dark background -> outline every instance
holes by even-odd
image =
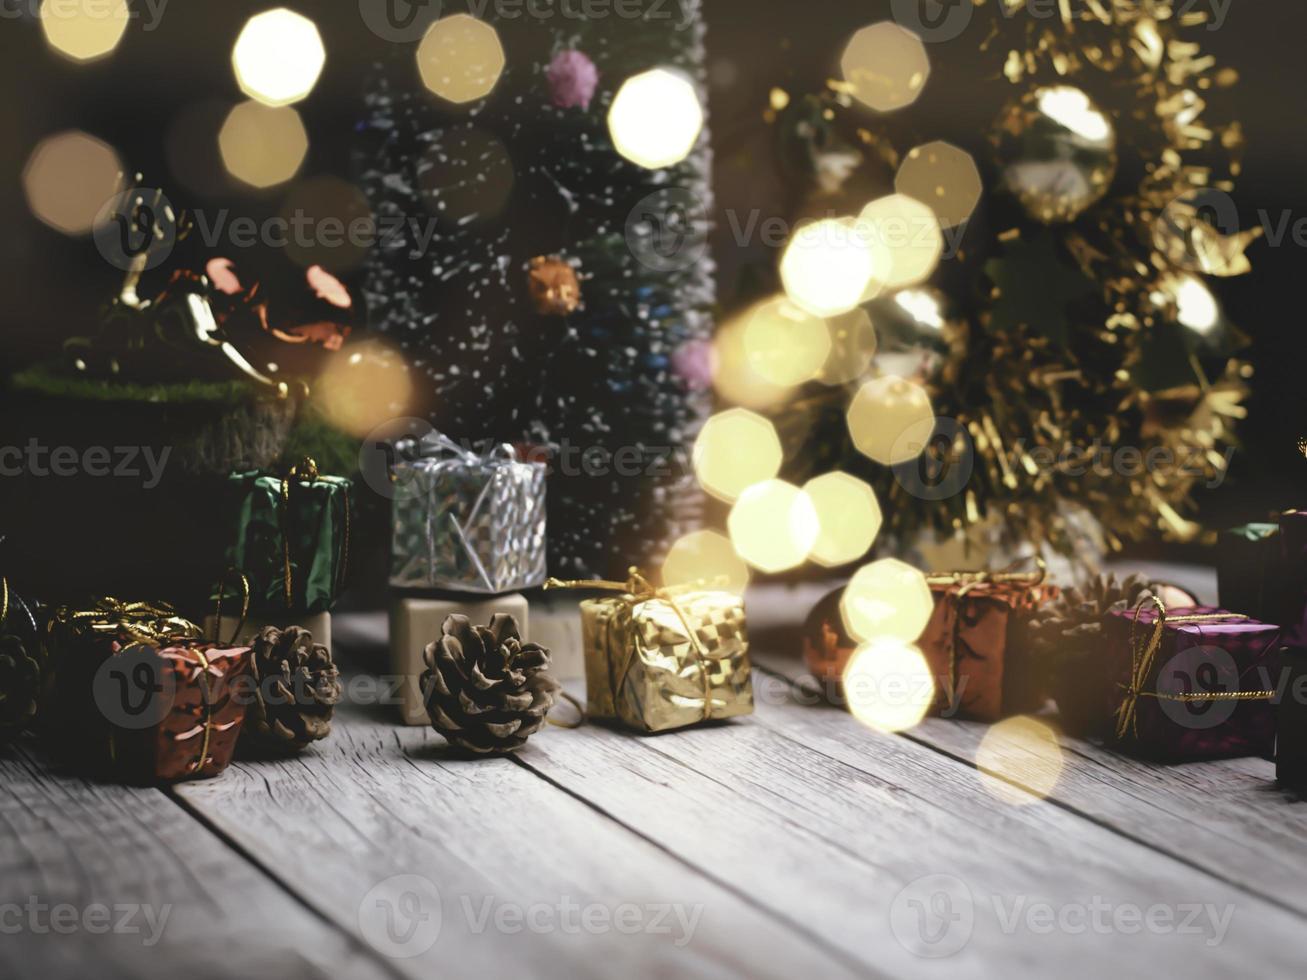
[[[260,192],[239,188],[223,177],[215,139],[201,129],[184,140],[210,168],[215,192],[203,195],[178,183],[165,150],[176,118],[204,102],[212,120],[242,98],[230,67],[231,47],[246,17],[275,4],[228,0],[172,0],[152,33],[133,23],[115,54],[94,64],[76,66],[48,51],[36,22],[14,15],[15,0],[7,0],[0,33],[0,271],[0,367],[8,370],[56,354],[64,337],[94,332],[98,307],[112,294],[121,276],[99,257],[90,239],[69,239],[30,216],[19,181],[26,158],[40,137],[69,128],[82,128],[114,146],[128,165],[165,187],[178,206],[227,207],[257,219],[277,213],[291,185]],[[706,1],[718,223],[716,243],[723,314],[740,305],[742,269],[775,260],[760,242],[738,247],[720,216],[730,209],[785,216],[789,194],[775,166],[772,130],[762,118],[771,87],[815,92],[835,70],[844,44],[856,28],[890,16],[889,0]],[[1301,380],[1307,345],[1299,320],[1305,253],[1289,239],[1276,248],[1263,239],[1251,248],[1252,275],[1215,284],[1230,316],[1253,336],[1254,394],[1227,485],[1200,498],[1202,520],[1215,527],[1304,503],[1300,488],[1307,480],[1307,464],[1294,448],[1298,435],[1307,434],[1307,385]],[[1260,222],[1259,213],[1307,220],[1307,196],[1300,187],[1307,164],[1307,131],[1299,110],[1307,69],[1300,42],[1307,33],[1307,4],[1234,1],[1220,30],[1197,32],[1206,49],[1242,75],[1233,99],[1249,143],[1237,196],[1246,226]],[[302,2],[286,4],[313,18],[324,36],[328,62],[314,93],[298,106],[309,134],[311,148],[298,180],[326,174],[349,176],[349,157],[367,67],[383,44],[365,28],[352,1]],[[988,59],[977,51],[984,31],[974,23],[959,40],[931,47],[932,77],[918,105],[906,110],[923,139],[948,139],[982,156],[987,119],[974,107],[969,94]],[[5,432],[37,431],[41,420],[24,418],[12,404],[6,406]],[[286,256],[261,256],[270,273],[296,273]]]

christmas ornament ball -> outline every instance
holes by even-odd
[[[1113,121],[1081,89],[1068,85],[1039,86],[1010,102],[1001,112],[993,133],[1003,186],[1015,197],[1030,217],[1046,225],[1071,222],[1106,194],[1117,171],[1117,139]]]

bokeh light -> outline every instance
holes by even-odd
[[[786,293],[791,300],[807,311],[821,317],[833,316],[851,311],[876,292],[875,283],[884,281],[890,270],[890,258],[883,246],[854,219],[823,219],[798,228],[787,245],[780,263],[780,272]]]
[[[859,215],[859,223],[870,230],[873,240],[883,246],[889,257],[888,269],[877,272],[876,277],[881,288],[893,290],[917,284],[929,278],[936,268],[943,253],[944,241],[938,219],[930,207],[904,194],[894,194],[869,203]]]
[[[268,106],[283,106],[302,100],[313,90],[325,63],[325,50],[316,25],[305,16],[285,8],[276,8],[253,16],[246,22],[233,48],[232,63],[238,84],[243,94]]]
[[[743,342],[751,367],[767,381],[780,386],[795,386],[814,378],[826,363],[831,347],[830,333],[824,320],[805,311],[783,297],[765,303],[754,312],[746,327]]]
[[[694,469],[701,486],[715,497],[727,502],[735,501],[746,488],[776,476],[783,461],[783,451],[775,428],[769,420],[746,409],[734,408],[707,419],[694,445],[692,455]]]
[[[70,130],[47,137],[38,143],[29,157],[22,175],[22,182],[28,204],[34,216],[49,226],[70,235],[79,235],[91,232],[98,212],[123,188],[122,165],[113,148],[94,137],[79,130]]]
[[[235,106],[228,115],[219,133],[219,146],[224,164],[232,176],[256,188],[265,188],[290,180],[299,170],[308,151],[307,134],[297,111],[292,106],[270,107],[254,101],[246,101]]]
[[[671,546],[662,567],[662,581],[665,586],[678,586],[708,583],[710,587],[741,594],[748,585],[750,574],[747,564],[739,557],[729,539],[714,530],[700,530],[684,535]]]
[[[929,76],[930,66],[925,46],[917,35],[891,21],[882,21],[859,30],[851,37],[841,60],[842,73],[855,98],[876,111],[886,112],[905,107],[917,99]]]
[[[894,181],[896,191],[929,205],[942,227],[951,228],[968,221],[978,203],[983,189],[979,172],[970,154],[946,142],[936,141],[916,147],[907,153]]]
[[[843,472],[831,472],[810,480],[803,488],[811,500],[818,515],[819,533],[811,552],[812,561],[828,567],[837,567],[859,560],[869,551],[882,524],[882,513],[873,489],[863,481]]]
[[[117,47],[125,33],[131,16],[127,0],[43,0],[39,14],[42,31],[49,45],[58,53],[74,61],[87,62],[107,56]]]
[[[1049,724],[1030,716],[1017,716],[1000,721],[989,727],[977,749],[975,760],[983,787],[997,798],[1012,805],[1027,805],[1046,798],[1052,793],[1062,772],[1064,760],[1057,733]]]
[[[418,46],[416,56],[420,75],[425,86],[436,95],[452,103],[463,104],[484,98],[492,92],[502,75],[505,65],[505,56],[498,34],[493,26],[470,15],[460,13],[443,18],[432,24]]]
[[[826,322],[830,341],[830,352],[817,377],[822,383],[830,385],[842,385],[856,380],[866,373],[877,351],[877,334],[871,319],[866,310],[860,307],[845,313],[829,317]]]
[[[908,643],[888,637],[883,637],[857,648],[850,657],[842,676],[842,689],[850,712],[862,723],[876,730],[891,733],[905,731],[919,724],[929,710],[935,696],[935,682],[927,661],[919,649]]]
[[[407,365],[399,352],[378,340],[368,339],[345,344],[342,350],[328,358],[326,367],[317,379],[312,389],[315,406],[327,421],[350,435],[363,438],[385,423],[412,414],[413,383]]]
[[[840,604],[842,620],[849,634],[861,642],[888,637],[907,643],[915,642],[925,629],[934,610],[934,599],[924,574],[919,570],[897,559],[882,559],[864,566],[856,572],[844,590]]]
[[[732,508],[727,522],[731,540],[737,554],[753,567],[768,573],[778,573],[801,565],[809,555],[819,533],[818,517],[812,502],[800,488],[781,480],[771,479],[751,486],[744,490]]]
[[[773,384],[758,374],[749,361],[744,344],[745,333],[754,313],[769,301],[764,301],[749,308],[719,325],[713,339],[716,367],[713,377],[713,385],[719,397],[726,403],[758,410],[772,408],[784,402],[794,391],[793,387]]]
[[[290,190],[280,210],[291,230],[287,236],[286,255],[304,269],[318,264],[331,272],[340,273],[355,268],[363,261],[376,234],[375,221],[365,195],[349,182],[333,176],[320,176],[297,182]],[[316,228],[316,234],[297,234],[295,229],[301,227]]]
[[[676,72],[659,68],[633,76],[624,82],[614,99],[608,115],[608,127],[614,146],[622,156],[647,169],[656,169],[673,165],[685,159],[693,149],[703,127],[703,110],[694,87],[686,77]]]
[[[855,446],[863,454],[884,465],[895,465],[915,459],[924,449],[934,426],[934,415],[929,396],[924,388],[906,379],[893,376],[884,376],[866,382],[854,396],[847,413],[848,426]]]

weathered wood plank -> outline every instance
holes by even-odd
[[[331,921],[387,949],[389,942],[368,920],[379,902],[394,913],[396,930],[414,927],[413,942],[399,945],[395,968],[412,977],[745,976],[850,975],[849,965],[750,902],[632,833],[526,768],[545,743],[567,750],[571,733],[553,729],[536,736],[520,755],[526,765],[507,759],[468,760],[452,757],[434,731],[396,727],[391,709],[345,706],[330,740],[293,761],[235,765],[222,779],[178,788],[178,797],[227,833],[241,833],[254,856]],[[439,932],[418,918],[439,913]],[[423,878],[420,888],[396,875]]]
[[[1018,969],[1072,976],[1136,975],[1140,963],[1157,962],[1190,976],[1221,976],[1254,963],[1273,973],[1304,961],[1292,938],[1302,932],[1301,918],[1043,800],[1016,807],[981,790],[964,765],[926,747],[864,729],[842,711],[792,704],[761,704],[755,718],[651,738],[632,738],[592,728],[545,741],[528,763],[665,847],[701,864],[847,954],[894,975],[919,972],[931,965],[904,946],[923,943],[918,924],[956,939],[970,916],[974,926],[946,964],[950,976],[989,976]],[[1189,916],[1191,909],[1233,918],[1205,934],[1168,931],[1129,933],[1131,915]],[[962,891],[950,906],[938,906],[933,875]],[[1113,914],[1126,917],[1122,928],[1111,927]],[[1094,917],[1110,917],[1099,932]],[[1055,917],[1046,933],[1043,915]]]
[[[133,978],[211,976],[357,977],[372,980],[390,975],[375,955],[313,914],[158,790],[97,784],[55,772],[25,748],[0,749],[0,976],[17,979],[85,976]]]
[[[1173,766],[1137,761],[1090,742],[1063,736],[1060,740],[1063,767],[1050,799],[1122,834],[1279,904],[1307,914],[1307,806],[1295,805],[1298,797],[1275,787],[1273,763],[1258,757]],[[799,655],[798,637],[781,625],[795,621],[815,598],[810,589],[772,592],[753,604],[763,613],[755,664],[814,691]],[[946,753],[973,766],[988,724],[929,718],[903,737]],[[830,723],[828,733],[851,744],[843,723]],[[1020,783],[1025,775],[1017,766],[1003,775]],[[1198,576],[1190,576],[1186,584],[1204,591]],[[973,768],[967,778],[978,784],[980,774]]]

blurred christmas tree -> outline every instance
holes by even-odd
[[[654,0],[637,0],[600,17],[576,20],[551,5],[512,19],[478,7],[476,19],[451,8],[393,28],[396,42],[370,85],[356,164],[385,238],[371,255],[365,287],[372,325],[397,343],[427,389],[424,410],[436,428],[455,440],[546,444],[554,448],[549,500],[551,571],[557,574],[620,576],[631,562],[651,562],[700,517],[701,497],[683,461],[709,403],[696,361],[712,331],[713,268],[706,254],[709,148],[702,122],[703,29],[696,1],[673,7]]]

